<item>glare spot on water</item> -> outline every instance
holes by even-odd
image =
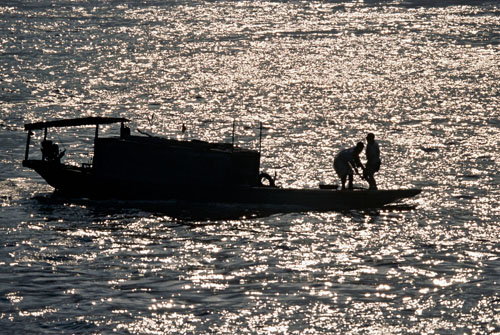
[[[6,316],[12,326],[27,324],[47,330],[47,324],[91,332],[166,333],[246,333],[259,334],[298,333],[319,334],[492,333],[498,330],[498,224],[500,213],[498,163],[498,51],[497,8],[493,5],[408,6],[355,3],[209,3],[187,4],[62,6],[39,10],[36,5],[0,8],[5,34],[2,38],[1,118],[0,189],[3,253],[0,263],[8,273],[3,280]],[[185,222],[160,213],[123,208],[123,204],[70,203],[49,197],[51,190],[40,178],[18,166],[24,155],[22,122],[91,115],[131,117],[133,129],[171,138],[232,141],[233,120],[237,120],[235,144],[258,148],[259,121],[263,121],[262,168],[276,177],[279,186],[316,188],[320,182],[339,183],[331,165],[335,153],[374,132],[382,147],[383,163],[377,179],[381,188],[420,187],[425,192],[409,202],[416,210],[331,213],[301,213],[258,218]],[[67,148],[66,162],[90,163],[94,129],[82,127],[71,131],[63,129],[51,134]],[[34,135],[30,153],[37,157],[43,133]],[[114,135],[116,128],[102,127],[102,136]],[[366,186],[358,177],[355,185]]]

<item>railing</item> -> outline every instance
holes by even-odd
[[[169,121],[162,120],[157,122],[151,119],[146,121],[142,120],[135,121],[137,128],[140,132],[156,136],[181,140],[200,140],[210,142],[215,142],[230,143],[235,147],[241,147],[261,151],[263,136],[265,136],[266,129],[260,121],[218,121],[212,120],[190,121],[179,122],[179,120]]]

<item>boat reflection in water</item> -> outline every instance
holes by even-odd
[[[143,136],[133,136],[125,125],[129,120],[122,118],[88,117],[26,124],[24,129],[28,131],[25,158],[22,165],[36,171],[55,189],[57,195],[98,200],[117,199],[152,204],[156,201],[166,201],[166,206],[180,212],[203,208],[198,205],[218,204],[230,211],[235,208],[240,211],[265,215],[282,212],[309,211],[341,211],[345,210],[379,208],[404,198],[410,198],[420,193],[421,189],[369,190],[363,189],[339,190],[335,188],[299,189],[275,187],[273,178],[260,171],[260,151],[240,148],[231,143],[213,143],[195,140],[181,140]],[[55,127],[89,126],[96,126],[92,163],[79,166],[62,163],[64,152],[60,152],[58,146],[47,138],[49,129]],[[29,159],[30,140],[34,130],[44,130],[41,159]],[[99,125],[120,123],[120,135],[115,137],[99,137]]]

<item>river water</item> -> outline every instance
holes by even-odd
[[[500,180],[498,169],[500,162],[500,7],[496,1],[372,1],[346,2],[160,1],[7,0],[0,3],[0,328],[8,334],[500,334]],[[131,118],[131,127],[151,134],[177,138],[232,141],[232,122],[236,120],[236,142],[243,146],[258,147],[258,122],[263,122],[262,167],[284,187],[317,187],[320,182],[337,183],[331,161],[336,152],[363,139],[369,131],[375,133],[382,149],[383,166],[377,177],[380,188],[423,188],[423,194],[404,202],[406,209],[320,213],[312,212],[226,218],[175,217],[157,208],[152,210],[117,202],[97,202],[57,198],[39,176],[21,166],[25,148],[24,123],[82,116],[110,116]],[[66,161],[89,161],[93,128],[61,129],[51,135],[67,152]],[[42,134],[35,134],[30,151],[36,157]],[[117,129],[102,127],[103,136]],[[220,214],[233,209],[219,207]],[[355,185],[367,187],[359,178]]]

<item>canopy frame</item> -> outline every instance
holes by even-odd
[[[99,125],[106,124],[121,123],[121,128],[124,129],[124,123],[131,121],[125,118],[105,117],[85,117],[83,118],[63,119],[59,120],[47,121],[31,123],[24,125],[24,129],[28,131],[25,155],[25,160],[28,160],[29,156],[29,149],[31,137],[33,134],[32,130],[44,130],[44,140],[46,140],[47,134],[47,129],[54,127],[68,127],[96,125],[94,144],[97,141],[99,129]]]

